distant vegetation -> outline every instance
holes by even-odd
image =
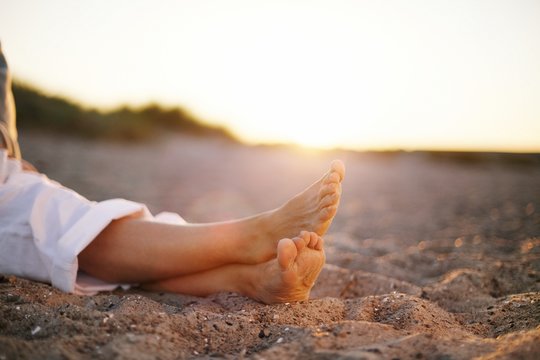
[[[123,107],[109,112],[103,112],[93,109],[85,109],[77,104],[62,98],[48,96],[29,86],[20,84],[14,84],[13,89],[16,104],[17,116],[17,126],[21,129],[39,129],[45,131],[64,133],[93,138],[120,140],[132,140],[139,141],[152,139],[167,132],[187,133],[192,135],[220,137],[225,139],[234,140],[233,136],[224,128],[206,125],[189,113],[180,108],[164,108],[159,105],[153,104],[138,108]]]

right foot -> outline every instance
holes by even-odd
[[[278,230],[289,234],[282,236],[294,236],[303,230],[307,230],[315,232],[320,236],[324,235],[329,227],[337,211],[341,194],[341,183],[344,177],[345,172],[344,163],[338,160],[334,160],[331,164],[330,170],[319,180],[297,195],[290,200],[284,205],[273,212],[274,221],[276,226],[283,228]]]
[[[325,256],[323,248],[323,239],[313,232],[304,231],[299,236],[292,239],[286,238],[280,240],[277,247],[277,258],[255,266],[255,270],[250,272],[252,278],[250,290],[244,291],[246,295],[267,304],[301,301],[309,299],[310,292],[325,262]]]
[[[331,164],[329,171],[320,179],[302,192],[294,197],[279,208],[264,214],[264,228],[268,230],[263,232],[261,237],[256,241],[252,242],[252,263],[260,263],[271,259],[276,256],[276,248],[278,239],[292,237],[304,230],[312,231],[321,236],[326,233],[337,211],[342,190],[341,185],[345,172],[344,163],[335,159]]]

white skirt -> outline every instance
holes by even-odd
[[[148,220],[171,223],[186,223],[179,215],[171,213],[162,213],[153,218],[145,205],[122,199],[115,199],[99,202],[93,202],[49,179],[45,175],[22,170],[20,161],[8,158],[6,150],[0,148],[0,273],[8,274],[48,283],[64,291],[84,295],[91,295],[101,291],[110,291],[121,285],[126,288],[131,284],[111,284],[92,277],[79,270],[77,257],[111,221],[140,212]]]

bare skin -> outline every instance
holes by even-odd
[[[152,283],[143,284],[143,288],[154,291],[164,291],[203,296],[222,291],[236,292],[250,297],[261,302],[268,304],[307,300],[311,290],[325,262],[325,256],[323,248],[323,239],[314,232],[302,231],[300,235],[292,239],[286,238],[280,240],[277,246],[277,254],[276,258],[260,264],[254,265],[234,264],[198,273]]]
[[[235,264],[251,265],[262,264],[277,257],[278,240],[295,236],[303,230],[312,231],[319,235],[323,235],[329,227],[338,207],[341,193],[341,182],[344,176],[344,164],[340,161],[333,161],[329,170],[322,178],[294,197],[281,207],[271,211],[243,219],[219,223],[176,225],[152,222],[133,217],[126,218],[112,222],[88,247],[79,254],[78,259],[80,268],[91,275],[106,281],[121,283],[148,283],[202,272],[220,267],[220,271],[225,271],[224,266]]]

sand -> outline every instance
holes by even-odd
[[[271,147],[248,147],[217,140],[177,136],[157,143],[133,145],[93,142],[33,133],[21,134],[24,154],[44,173],[96,201],[118,196],[147,203],[152,211],[177,211],[191,223],[228,219],[275,207],[319,177],[333,157],[343,158],[348,170],[340,211],[326,237],[327,262],[308,302],[267,306],[229,292],[202,298],[173,294],[144,292],[138,289],[119,290],[88,297],[65,294],[45,284],[6,275],[0,277],[0,359],[89,359],[93,358],[144,359],[222,358],[283,359],[403,359],[538,358],[540,354],[540,164],[538,156],[507,157],[495,154],[448,156],[417,153],[360,154],[349,152],[318,153]]]

